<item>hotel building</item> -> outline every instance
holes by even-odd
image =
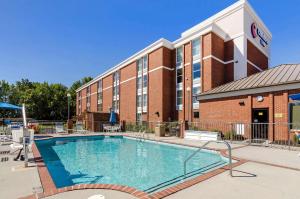
[[[203,117],[209,114],[200,111],[206,111],[207,107],[202,107],[201,100],[196,97],[223,85],[261,72],[269,68],[270,50],[272,35],[264,23],[246,0],[241,0],[182,33],[179,39],[172,42],[162,38],[143,49],[77,89],[77,115],[80,116],[84,111],[97,112],[108,112],[111,107],[118,113],[120,121],[199,121]],[[205,99],[205,104],[212,105]]]

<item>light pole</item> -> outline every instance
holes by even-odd
[[[70,118],[70,102],[71,94],[69,93],[67,93],[68,103],[68,121]]]

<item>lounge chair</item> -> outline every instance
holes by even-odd
[[[81,123],[76,123],[76,127],[75,132],[83,133],[84,134],[88,133],[88,130],[86,130],[83,128],[83,124]]]
[[[56,122],[55,125],[55,133],[66,133],[65,129],[64,131],[64,126],[62,122]]]
[[[111,133],[116,132],[120,132],[121,130],[121,126],[118,124],[113,125],[107,124],[103,124],[103,128],[104,132],[110,132]]]

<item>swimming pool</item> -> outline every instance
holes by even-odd
[[[196,150],[196,148],[186,147],[150,141],[142,141],[127,137],[119,136],[82,136],[78,137],[53,138],[44,140],[36,140],[36,145],[57,188],[79,184],[116,184],[133,187],[137,189],[150,193],[157,191],[180,182],[184,179],[184,160]],[[223,166],[227,164],[228,160],[217,153],[212,151],[203,151],[198,153],[188,162],[187,167],[188,177],[194,177]]]

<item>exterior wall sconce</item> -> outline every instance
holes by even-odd
[[[240,102],[239,100],[239,105],[242,106],[246,105],[245,104],[245,103],[242,99]]]
[[[154,113],[157,115],[158,118],[160,115],[158,111]]]
[[[262,96],[257,96],[256,100],[259,102],[262,102],[264,99],[264,97]]]

